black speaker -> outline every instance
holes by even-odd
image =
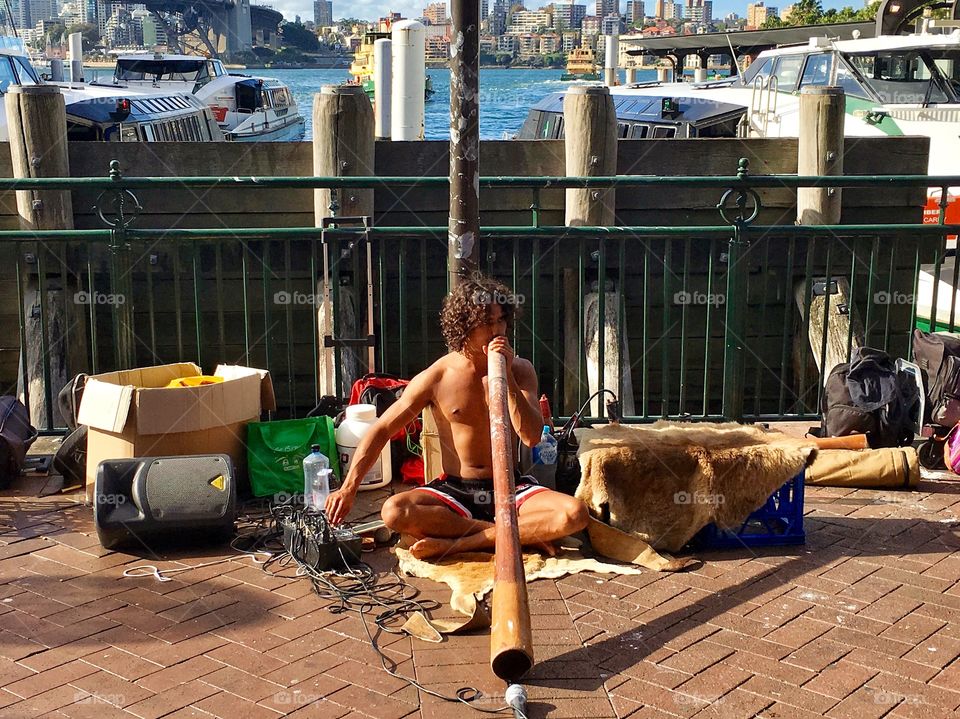
[[[100,463],[96,472],[94,499],[94,519],[101,545],[108,549],[122,546],[149,548],[159,542],[176,543],[193,542],[216,543],[233,536],[236,513],[236,494],[235,473],[230,457],[226,455],[199,455],[107,460]]]

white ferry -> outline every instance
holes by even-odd
[[[277,79],[253,77],[228,73],[220,60],[197,56],[162,54],[121,54],[117,59],[114,75],[109,87],[140,88],[155,91],[163,90],[190,93],[210,108],[227,141],[295,141],[303,138],[305,131],[305,121],[289,88]]]
[[[223,136],[209,109],[191,95],[174,92],[143,91],[127,90],[121,93],[115,89],[93,88],[81,83],[45,83],[31,64],[21,39],[8,36],[0,36],[0,96],[12,85],[24,86],[54,84],[59,86],[64,97],[68,136],[69,140],[138,142],[147,141],[223,141]],[[0,112],[0,141],[7,141],[9,137],[5,114]]]
[[[611,88],[617,111],[620,138],[795,137],[799,134],[799,91],[806,85],[833,85],[843,87],[846,97],[845,134],[849,136],[917,135],[930,137],[929,174],[955,174],[960,153],[960,27],[943,32],[926,31],[909,35],[892,35],[844,40],[813,36],[805,43],[762,51],[741,77],[698,83],[642,83]],[[562,137],[562,93],[553,93],[532,108],[518,137],[522,139]],[[960,222],[960,202],[952,202],[949,210],[951,221]],[[954,201],[958,192],[951,190]]]

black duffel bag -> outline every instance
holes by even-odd
[[[850,362],[839,364],[832,369],[827,379],[822,399],[822,436],[842,436],[864,433],[871,448],[905,446],[913,441],[915,427],[918,423],[920,408],[919,389],[913,374],[898,370],[896,361],[884,351],[861,346],[851,352]]]

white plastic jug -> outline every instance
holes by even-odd
[[[342,476],[346,477],[359,442],[377,421],[375,405],[359,404],[346,406],[344,419],[336,430],[335,436],[339,457]],[[389,442],[387,442],[376,462],[361,480],[359,490],[366,490],[380,488],[390,484],[392,477],[392,468]]]

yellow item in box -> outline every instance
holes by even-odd
[[[200,375],[184,377],[171,380],[166,386],[166,388],[174,388],[195,387],[221,383],[224,378],[219,376]]]

